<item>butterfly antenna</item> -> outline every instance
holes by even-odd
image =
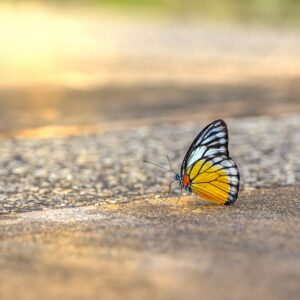
[[[172,169],[173,173],[177,174],[176,173],[172,167],[170,159],[168,155],[167,156],[168,161],[169,165],[171,171]]]
[[[159,168],[167,171],[176,175],[176,173],[172,170],[166,168],[157,164],[144,160],[143,159],[144,162],[155,166]]]

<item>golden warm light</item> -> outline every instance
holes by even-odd
[[[300,202],[300,36],[299,32],[300,0],[217,0],[1,0],[0,5],[0,286],[0,300],[119,299],[165,300],[174,299],[298,299],[300,294],[299,212]]]
[[[48,85],[85,86],[94,82],[95,78],[99,81],[99,77],[90,73],[89,70],[94,60],[100,57],[101,62],[114,56],[114,47],[111,47],[109,39],[99,32],[99,35],[94,32],[94,23],[97,24],[99,16],[92,18],[89,14],[89,18],[75,11],[62,11],[53,8],[51,9],[38,6],[27,6],[15,8],[10,6],[1,7],[0,14],[0,37],[2,41],[0,50],[1,86],[9,86]]]
[[[300,74],[300,62],[298,52],[293,50],[297,46],[297,42],[292,35],[285,43],[284,47],[273,50],[273,45],[277,43],[279,35],[269,34],[267,30],[261,30],[261,37],[256,38],[256,33],[249,28],[242,39],[245,46],[244,53],[240,53],[240,46],[230,43],[231,36],[235,34],[235,29],[229,26],[224,27],[224,39],[225,47],[223,52],[218,51],[218,44],[207,43],[203,31],[210,32],[215,30],[213,25],[205,25],[200,22],[186,25],[179,23],[171,28],[169,23],[159,22],[145,25],[146,29],[141,36],[138,18],[110,16],[105,10],[98,9],[91,13],[85,10],[48,7],[33,5],[20,5],[16,7],[7,5],[0,8],[0,36],[1,42],[0,57],[1,78],[0,87],[57,86],[61,87],[86,88],[114,84],[125,84],[175,82],[190,84],[255,80],[271,77],[275,79],[283,77],[293,78]],[[172,41],[175,34],[180,46],[175,48]],[[269,38],[269,46],[263,44],[264,35]],[[170,31],[169,42],[164,35]],[[185,54],[192,49],[190,55]],[[289,55],[285,55],[288,49]]]

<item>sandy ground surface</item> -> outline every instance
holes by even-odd
[[[0,225],[1,242],[0,247],[0,295],[2,299],[121,299],[200,299],[298,299],[300,271],[299,211],[300,187],[294,187],[269,190],[255,190],[242,192],[238,203],[230,207],[198,204],[193,198],[189,197],[171,199],[139,200],[127,203],[106,204],[90,207],[73,208],[7,215],[1,218]]]

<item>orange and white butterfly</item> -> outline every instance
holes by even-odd
[[[189,148],[182,162],[180,174],[176,174],[173,170],[166,170],[175,173],[174,180],[178,181],[180,188],[195,194],[204,200],[218,204],[230,205],[236,201],[238,196],[240,176],[238,168],[234,161],[230,158],[228,148],[228,132],[226,123],[222,120],[216,120],[204,128],[195,139]]]
[[[226,123],[222,120],[216,120],[204,128],[195,139],[188,150],[182,162],[180,174],[176,174],[174,179],[178,181],[180,186],[184,189],[197,195],[202,199],[215,203],[228,205],[232,204],[236,201],[238,196],[240,176],[238,168],[234,161],[230,158],[228,148],[228,132]]]

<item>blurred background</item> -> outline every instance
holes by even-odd
[[[220,117],[240,117],[258,115],[294,114],[300,111],[299,91],[300,65],[300,2],[295,0],[255,0],[251,1],[231,0],[210,1],[206,0],[183,1],[175,0],[128,0],[48,1],[2,0],[0,6],[0,105],[0,137],[47,137],[80,134],[162,122],[205,121]]]

